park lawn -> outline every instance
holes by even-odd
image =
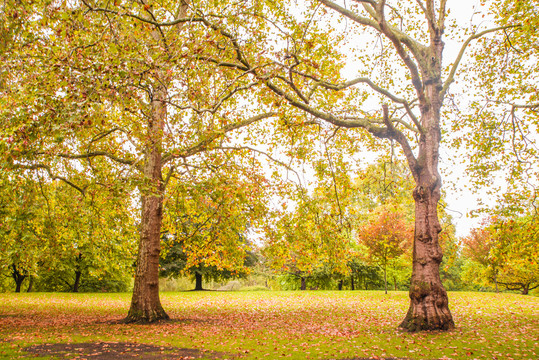
[[[452,332],[410,334],[396,330],[409,305],[406,292],[391,292],[387,295],[378,291],[226,292],[203,291],[198,292],[161,293],[162,304],[173,320],[150,325],[124,324],[119,322],[127,313],[131,294],[0,293],[0,359],[25,358],[30,354],[23,349],[33,345],[56,343],[85,343],[92,342],[150,344],[163,348],[161,352],[166,354],[170,347],[214,351],[213,356],[224,360],[240,356],[244,359],[333,359],[362,358],[449,359],[539,359],[539,298],[512,294],[474,293],[454,292],[449,294],[451,310],[457,327]],[[85,355],[86,359],[99,358]]]

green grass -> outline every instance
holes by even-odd
[[[130,300],[130,294],[60,294],[56,293],[0,294],[0,359],[22,358],[27,354],[21,349],[29,345],[62,342],[66,343],[106,341],[117,342],[121,341],[187,348],[204,349],[242,355],[243,359],[340,359],[354,357],[395,357],[413,359],[539,359],[539,298],[512,294],[472,293],[450,293],[450,305],[457,328],[452,332],[410,334],[397,331],[397,326],[404,316],[408,306],[407,292],[395,292],[385,295],[381,292],[346,291],[268,292],[247,291],[243,292],[196,292],[162,293],[162,303],[173,321],[154,325],[129,325],[113,323],[126,315]]]

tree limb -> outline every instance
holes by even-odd
[[[256,122],[277,115],[273,112],[268,112],[270,113],[266,113],[254,116],[243,121],[229,125],[217,130],[215,130],[204,139],[198,143],[180,152],[170,153],[164,155],[162,160],[163,164],[165,164],[170,161],[177,158],[185,158],[199,153],[204,151],[208,149],[209,145],[215,140],[220,137],[229,132],[246,126]]]
[[[468,46],[472,41],[482,37],[487,34],[501,30],[518,27],[514,25],[510,25],[504,26],[485,30],[479,33],[472,35],[464,42],[454,63],[439,95],[443,98],[445,95],[450,85],[454,80],[455,75],[458,67],[461,61]]]
[[[82,188],[65,178],[54,174],[51,169],[50,166],[43,164],[26,165],[18,164],[17,164],[13,167],[17,168],[29,170],[35,170],[42,169],[46,170],[52,180],[60,180],[64,182],[72,187],[78,191],[79,191],[84,197],[86,192],[87,186],[86,186]]]

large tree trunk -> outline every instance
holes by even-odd
[[[202,274],[198,272],[195,272],[195,291],[200,291],[204,290],[203,287],[202,283],[203,277],[202,279]]]
[[[351,289],[352,291],[355,290],[354,277],[352,273],[351,278]]]
[[[164,187],[162,180],[162,142],[164,123],[166,112],[166,89],[162,86],[158,86],[155,90],[151,104],[152,116],[148,125],[148,142],[146,146],[144,172],[146,189],[140,189],[142,202],[140,236],[134,286],[131,305],[125,322],[151,322],[169,318],[162,307],[159,297],[159,273],[160,235],[162,220],[163,197]]]
[[[338,285],[338,290],[340,291],[342,290],[344,281],[343,280],[339,280]]]
[[[421,119],[425,132],[420,138],[416,167],[412,169],[416,183],[413,195],[415,202],[415,227],[413,249],[413,267],[409,295],[411,300],[408,312],[400,327],[408,331],[441,330],[448,330],[454,328],[454,323],[448,305],[447,293],[442,284],[439,273],[439,267],[443,257],[442,250],[439,244],[439,234],[441,230],[437,212],[437,208],[441,193],[441,180],[438,170],[439,148],[441,133],[439,124],[442,101],[439,95],[440,84],[438,79],[434,79],[425,89],[426,99],[421,107],[422,115]]]

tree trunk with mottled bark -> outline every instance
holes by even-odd
[[[146,146],[144,170],[145,188],[141,189],[141,198],[142,202],[140,235],[136,271],[131,306],[125,321],[146,323],[169,318],[161,305],[159,295],[159,261],[161,245],[160,233],[162,224],[163,198],[164,186],[162,180],[162,143],[164,124],[166,113],[166,88],[159,86],[155,89],[151,103],[152,116],[148,124],[148,141]]]
[[[407,314],[400,327],[410,332],[430,330],[448,330],[454,328],[454,323],[448,305],[448,298],[447,293],[442,284],[439,272],[439,267],[443,257],[442,250],[439,244],[439,235],[441,228],[438,217],[437,208],[441,193],[441,179],[438,171],[439,147],[441,138],[440,123],[440,112],[442,101],[439,92],[442,85],[439,77],[429,82],[425,89],[426,98],[421,105],[421,121],[425,132],[420,136],[417,160],[412,170],[416,184],[413,194],[415,202],[415,227],[413,247],[413,267],[409,293],[410,299],[410,306]],[[437,70],[433,74],[440,74]]]

